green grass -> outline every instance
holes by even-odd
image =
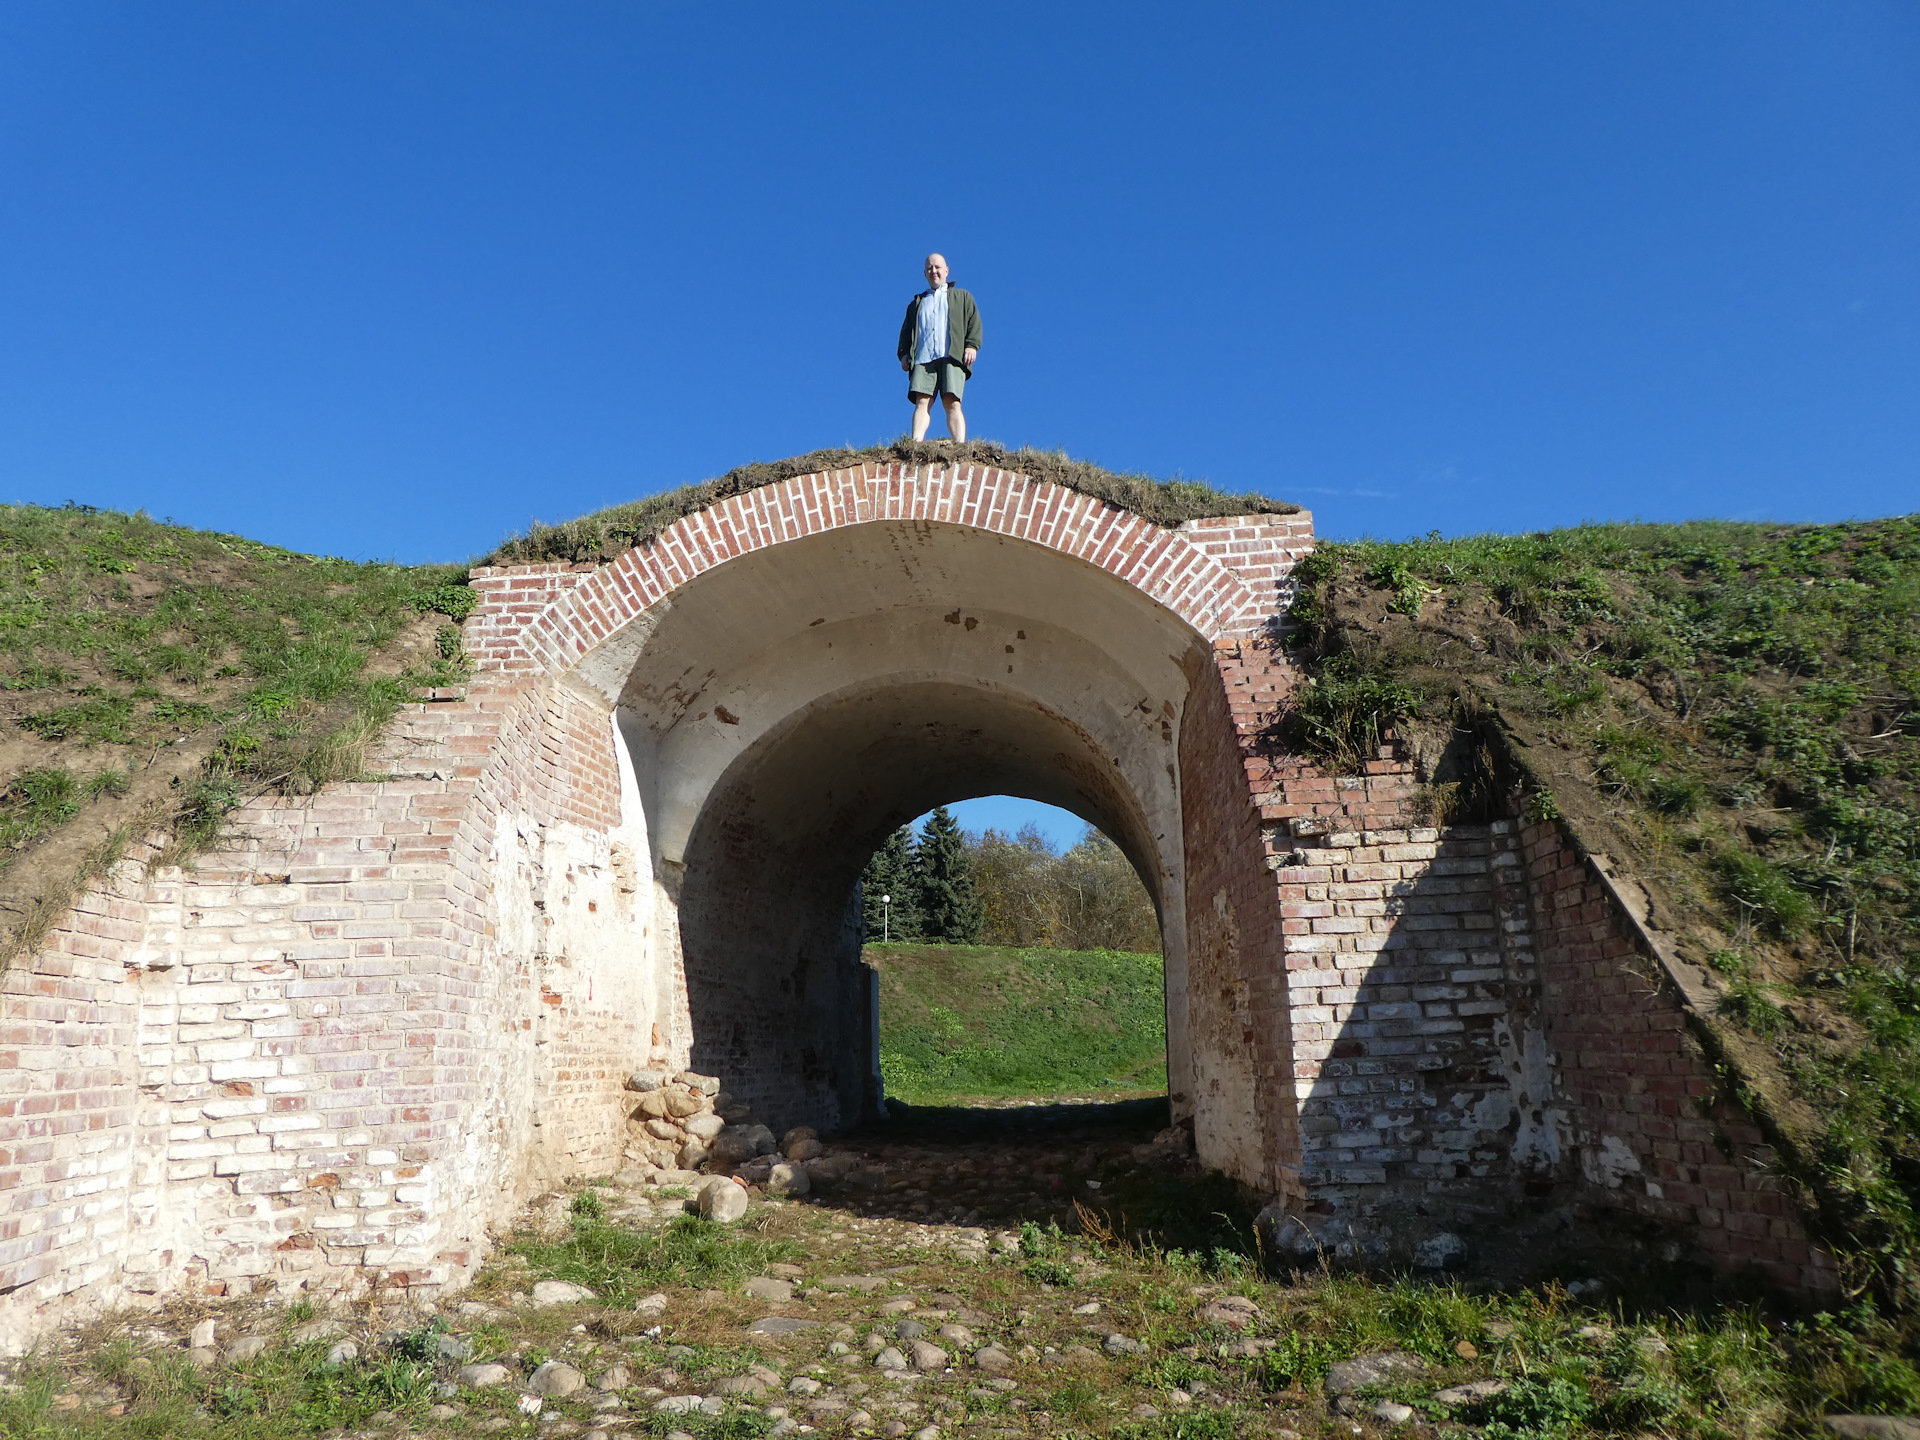
[[[300,793],[362,773],[366,745],[420,685],[448,683],[465,673],[454,622],[470,611],[474,599],[458,567],[364,564],[299,554],[232,536],[171,525],[143,515],[15,504],[0,507],[0,680],[20,738],[33,737],[69,762],[32,764],[0,781],[0,871],[99,801],[120,797],[160,752],[184,741],[207,758],[166,804],[181,856],[210,840],[234,804],[265,789]],[[374,664],[412,621],[436,612],[444,618],[437,652],[400,673]],[[71,885],[71,877],[48,877],[51,892]]]
[[[1201,517],[1264,513],[1297,513],[1297,506],[1255,494],[1225,494],[1198,480],[1159,480],[1140,474],[1118,474],[1061,453],[1024,448],[1010,452],[994,442],[976,441],[961,445],[901,440],[865,448],[823,450],[777,462],[748,464],[717,477],[554,525],[535,523],[526,534],[506,541],[484,562],[495,566],[564,559],[570,562],[606,561],[647,540],[685,516],[731,496],[802,475],[851,467],[870,462],[904,462],[924,465],[955,460],[1001,467],[1085,493],[1169,527]]]
[[[102,1347],[87,1357],[92,1375],[129,1393],[124,1416],[60,1413],[51,1403],[67,1387],[66,1378],[50,1361],[28,1362],[12,1388],[0,1391],[0,1434],[14,1440],[47,1440],[84,1433],[119,1440],[162,1440],[188,1433],[220,1440],[245,1440],[264,1435],[302,1436],[361,1426],[383,1410],[420,1423],[437,1399],[433,1343],[443,1328],[436,1325],[395,1337],[389,1344],[365,1344],[362,1355],[333,1366],[325,1361],[332,1341],[273,1347],[257,1357],[203,1373],[179,1350],[139,1356],[124,1339]]]
[[[970,1097],[1012,1097],[1164,1089],[1166,1080],[1162,957],[1111,951],[1063,951],[975,946],[867,946],[866,958],[880,973],[881,1067],[888,1094],[914,1105],[939,1105]]]
[[[1788,1160],[1859,1280],[1872,1273],[1884,1302],[1920,1308],[1920,812],[1920,516],[1832,526],[1594,524],[1544,534],[1325,545],[1301,566],[1295,650],[1315,681],[1280,727],[1291,742],[1345,763],[1369,753],[1383,727],[1471,726],[1491,711],[1505,727],[1583,759],[1527,804],[1531,813],[1613,826],[1642,876],[1661,885],[1672,908],[1725,936],[1731,984],[1716,1020],[1757,1041],[1812,1124],[1809,1133],[1782,1108],[1772,1119],[1800,1138]],[[1523,780],[1513,751],[1483,801]],[[1748,1076],[1746,1094],[1763,1105],[1771,1084]]]
[[[5,791],[0,791],[0,852],[19,850],[80,813],[83,786],[72,773],[62,768],[44,768],[26,771],[7,780]]]
[[[513,1245],[513,1252],[524,1256],[539,1278],[563,1280],[589,1287],[608,1305],[628,1305],[663,1286],[675,1283],[718,1288],[764,1273],[767,1265],[795,1257],[798,1248],[690,1215],[678,1216],[656,1232],[643,1232],[605,1222],[587,1208],[576,1208],[570,1233],[557,1241],[524,1236]]]

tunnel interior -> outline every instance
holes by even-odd
[[[677,943],[684,971],[691,1061],[773,1124],[844,1128],[871,1111],[878,1097],[875,979],[864,963],[855,884],[868,857],[893,829],[937,805],[991,792],[1022,796],[1064,808],[1108,834],[1127,854],[1159,910],[1167,962],[1169,1067],[1180,1064],[1182,900],[1177,730],[1188,693],[1206,658],[1202,642],[1181,620],[1102,570],[1035,545],[961,527],[898,522],[852,527],[784,545],[710,570],[619,641],[619,718],[644,807],[666,943]]]

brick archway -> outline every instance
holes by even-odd
[[[935,803],[1003,789],[1064,804],[1115,836],[1159,905],[1168,959],[1171,1086],[1177,1113],[1193,1115],[1202,1155],[1261,1189],[1283,1188],[1298,1162],[1286,1056],[1284,1023],[1260,1025],[1261,1045],[1246,1043],[1248,1008],[1281,1006],[1280,917],[1240,759],[1241,741],[1278,696],[1279,669],[1236,657],[1283,609],[1287,570],[1312,542],[1306,515],[1231,517],[1166,528],[1081,493],[996,467],[887,465],[790,478],[693,513],[603,567],[527,566],[474,572],[484,602],[466,632],[483,669],[500,677],[545,676],[618,717],[656,885],[657,930],[685,987],[665,1048],[719,1071],[760,1110],[786,1122],[841,1123],[872,1102],[874,1038],[844,907],[860,862],[890,827]],[[1189,976],[1191,886],[1237,871],[1234,900],[1252,907],[1248,923],[1221,931],[1222,886],[1207,883],[1197,975]],[[1200,794],[1239,797],[1220,807],[1182,807],[1185,770],[1210,769]],[[833,808],[832,823],[814,823],[807,806]],[[743,859],[752,832],[764,864]]]

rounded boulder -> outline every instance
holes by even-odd
[[[560,1361],[548,1361],[537,1368],[529,1378],[528,1389],[532,1394],[550,1397],[563,1397],[572,1394],[585,1386],[585,1377],[577,1368]]]
[[[724,1177],[709,1181],[698,1193],[698,1210],[703,1217],[716,1223],[731,1224],[743,1218],[748,1208],[748,1197],[745,1188]]]

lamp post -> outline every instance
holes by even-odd
[[[884,894],[880,897],[883,908],[883,943],[888,943],[890,935],[890,894]]]

